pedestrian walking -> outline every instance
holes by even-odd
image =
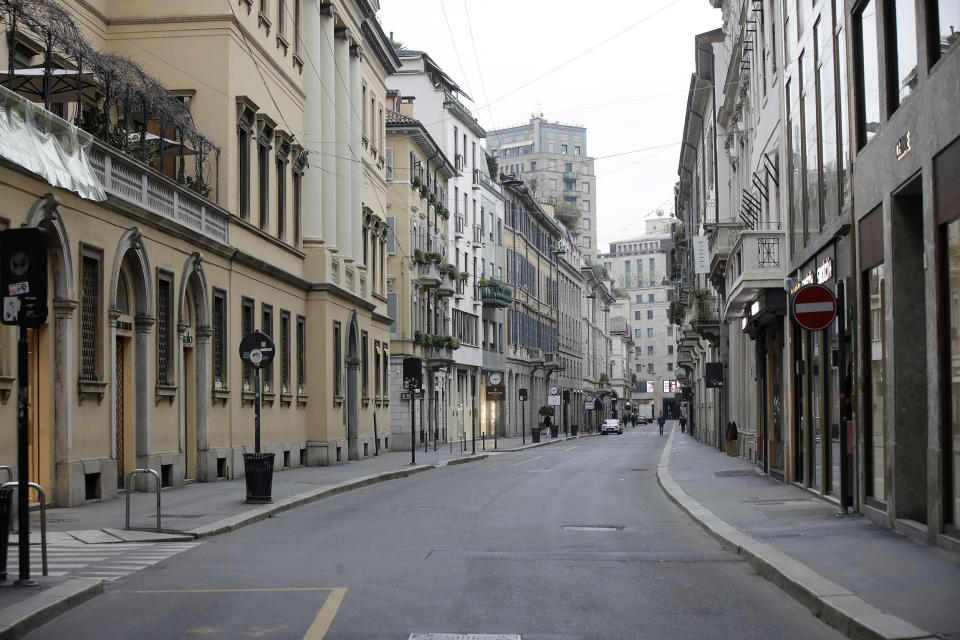
[[[681,428],[681,433],[685,433],[686,420],[685,416],[681,416],[679,420],[679,421]]]
[[[665,421],[663,414],[660,414],[659,419],[658,417],[659,432],[662,437],[663,433]]]

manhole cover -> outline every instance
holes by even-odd
[[[613,532],[622,530],[625,527],[617,525],[566,525],[561,528],[567,531],[607,532]]]
[[[755,471],[750,469],[742,469],[738,470],[718,471],[714,473],[715,477],[729,477],[748,476],[752,476],[757,475]]]

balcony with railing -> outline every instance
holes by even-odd
[[[95,173],[107,193],[218,242],[228,244],[228,227],[229,213],[205,198],[113,148],[95,140],[89,156]]]
[[[535,347],[526,347],[527,354],[527,358],[530,363],[544,364],[544,355],[542,349]]]
[[[501,308],[509,307],[513,301],[513,296],[510,287],[496,280],[488,280],[486,284],[479,285],[479,293],[484,307]]]
[[[765,231],[757,230],[742,230],[730,251],[725,278],[727,296],[724,316],[729,319],[740,314],[741,307],[765,288],[783,289],[783,278],[787,275],[786,232],[782,230]]]
[[[709,277],[714,286],[722,289],[724,284],[724,274],[729,254],[737,239],[738,234],[743,227],[742,223],[736,222],[722,222],[714,225],[709,236],[709,244],[710,268]]]
[[[439,266],[433,262],[418,263],[417,279],[421,287],[430,288],[439,286],[444,277]]]
[[[565,368],[560,359],[559,353],[555,351],[544,352],[544,366],[546,369],[557,370],[561,370]]]

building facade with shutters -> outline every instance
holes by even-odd
[[[448,241],[451,215],[445,204],[449,181],[455,174],[454,168],[423,124],[414,117],[414,101],[391,94],[387,112],[387,219],[390,230],[387,246],[388,260],[387,291],[389,314],[392,319],[390,345],[390,431],[393,449],[409,449],[412,441],[415,445],[428,443],[447,432],[453,412],[448,375],[456,351],[450,331],[450,300],[461,279],[459,270],[449,262]],[[413,389],[404,387],[404,362],[405,358],[417,358],[420,363],[423,397],[402,399],[402,393],[414,393]]]
[[[23,115],[24,126],[5,132],[12,143],[0,151],[0,188],[4,194],[3,227],[37,226],[49,231],[49,321],[30,333],[30,476],[58,506],[114,497],[133,467],[157,469],[165,486],[243,475],[242,453],[254,450],[253,376],[237,356],[240,339],[254,328],[273,337],[278,355],[263,372],[262,449],[276,454],[275,468],[360,460],[388,444],[389,403],[386,364],[381,355],[390,338],[386,280],[385,77],[400,65],[375,19],[376,3],[340,1],[309,12],[300,0],[235,4],[213,14],[197,3],[170,8],[150,2],[76,3],[36,0],[19,16],[6,15],[13,60],[4,47],[2,65],[15,71],[2,90],[2,109]],[[16,330],[5,326],[0,336],[0,464],[16,465]],[[51,131],[71,165],[55,172],[38,159],[31,139]],[[47,93],[28,69],[50,57],[59,82]]]

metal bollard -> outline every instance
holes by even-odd
[[[47,538],[46,533],[46,501],[44,489],[38,483],[30,482],[29,486],[37,491],[40,495],[41,540],[42,570],[42,575],[47,576],[48,572]],[[11,481],[0,485],[0,488],[14,487],[12,488],[17,489],[20,483]],[[11,529],[13,520],[11,516]],[[7,531],[2,534],[6,535]]]
[[[161,481],[160,476],[154,469],[134,469],[127,474],[126,483],[126,501],[125,530],[130,530],[130,496],[132,492],[130,484],[131,478],[136,474],[148,473],[154,476],[156,480],[156,503],[157,507],[156,520],[156,531],[161,533]]]

